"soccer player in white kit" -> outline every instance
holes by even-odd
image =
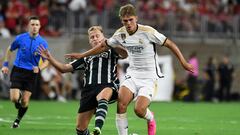
[[[193,66],[187,62],[178,48],[175,43],[153,28],[149,26],[143,25],[137,23],[138,18],[136,14],[136,10],[134,6],[130,4],[126,4],[120,8],[119,14],[123,27],[117,30],[112,37],[105,41],[105,43],[100,46],[94,48],[82,54],[76,53],[66,55],[66,57],[74,58],[78,58],[89,55],[93,55],[99,53],[99,48],[103,47],[107,48],[110,47],[114,48],[120,45],[126,48],[128,52],[129,65],[124,82],[120,86],[117,107],[116,121],[116,125],[118,130],[118,135],[128,135],[127,107],[132,100],[136,98],[134,109],[136,115],[141,118],[146,119],[148,124],[148,135],[156,135],[156,124],[153,113],[148,108],[150,104],[153,97],[153,93],[156,86],[157,79],[163,77],[160,71],[157,63],[157,59],[156,46],[164,46],[169,48],[177,57],[184,68],[189,71],[193,73]]]

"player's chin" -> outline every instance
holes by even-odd
[[[101,43],[99,42],[95,42],[94,45],[95,46],[101,45]]]

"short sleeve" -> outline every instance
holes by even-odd
[[[20,38],[20,35],[19,37],[18,35],[12,43],[10,47],[10,51],[13,51],[17,49],[18,47],[19,49],[20,43],[19,45],[20,40],[19,42]]]
[[[165,41],[166,43],[167,37],[166,36],[160,33],[156,30],[152,28],[153,30],[153,31],[149,33],[149,38],[151,42],[161,45],[164,45]]]
[[[85,70],[86,65],[85,60],[85,58],[80,58],[82,59],[75,60],[69,63],[72,65],[74,71],[77,70]]]
[[[112,37],[107,40],[106,39],[106,44],[112,48],[116,47],[116,46],[120,45],[119,41],[117,39],[117,35],[113,35]]]
[[[49,49],[48,44],[46,40],[43,40],[42,45],[45,47],[43,48]]]

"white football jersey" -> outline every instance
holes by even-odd
[[[134,34],[130,35],[128,33],[125,27],[122,27],[116,31],[112,37],[107,40],[108,45],[113,47],[117,45],[121,45],[126,48],[128,52],[129,66],[127,70],[127,74],[136,78],[156,78],[163,77],[162,73],[160,71],[158,64],[158,58],[156,50],[156,45],[163,45],[167,38],[152,27],[139,24],[138,23],[138,28],[136,32]]]

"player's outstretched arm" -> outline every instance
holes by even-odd
[[[48,60],[50,63],[51,64],[58,70],[62,73],[70,72],[73,71],[73,68],[71,64],[64,64],[55,59],[50,53],[47,49],[42,46],[41,45],[38,49],[38,53],[44,58]]]
[[[102,44],[98,45],[87,51],[83,53],[74,53],[66,54],[65,57],[67,58],[74,59],[78,59],[90,56],[96,55],[108,50],[109,48],[113,48],[116,52],[117,53],[119,54],[121,58],[125,58],[128,57],[128,54],[125,48],[119,45],[117,45],[113,47],[111,45],[111,47],[106,44],[106,40],[105,38],[103,42],[102,40]]]
[[[192,65],[188,63],[177,46],[174,42],[169,39],[167,39],[164,45],[165,46],[167,47],[176,55],[184,69],[190,71],[190,72],[194,72],[194,69]]]
[[[101,53],[109,49],[104,42],[102,44],[98,45],[83,53],[74,53],[66,54],[65,57],[67,58],[74,59],[78,59],[90,56],[96,55]]]

